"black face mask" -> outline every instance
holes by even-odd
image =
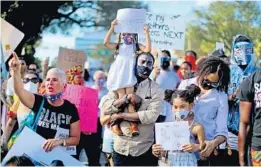
[[[170,62],[168,61],[162,61],[161,64],[162,69],[166,70],[167,69],[169,68],[170,64]]]
[[[147,77],[142,79],[144,79],[148,78],[152,71],[150,68],[143,66],[141,66],[137,65],[136,68],[136,73],[137,77],[140,77],[141,79],[140,75],[143,75]]]

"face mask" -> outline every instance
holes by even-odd
[[[246,65],[250,63],[253,53],[253,44],[248,42],[240,42],[236,43],[233,47],[233,55],[235,60],[238,65]]]
[[[169,57],[162,57],[160,61],[160,66],[163,68],[161,69],[165,69],[164,70],[169,68],[170,64],[169,59]]]
[[[140,66],[138,64],[136,68],[137,70],[137,74],[138,76],[142,74],[143,75],[147,77],[149,77],[149,75],[150,75],[152,70],[149,68],[144,66]]]
[[[48,100],[52,102],[55,102],[56,101],[62,96],[63,92],[63,91],[55,95],[45,95],[45,96],[47,99]]]
[[[105,83],[105,80],[103,79],[99,79],[96,81],[98,86],[101,87],[103,87]]]
[[[30,81],[25,84],[24,85],[24,89],[32,93],[37,93],[37,84],[34,83]]]
[[[122,36],[123,43],[127,45],[132,45],[134,43],[133,36],[124,36],[123,38]]]
[[[178,119],[183,120],[187,117],[190,112],[189,110],[183,110],[185,111],[175,112],[175,118]]]

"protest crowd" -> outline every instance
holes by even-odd
[[[97,70],[91,77],[89,71],[81,64],[86,61],[85,55],[73,64],[69,65],[63,62],[69,59],[65,57],[59,59],[56,67],[48,66],[48,59],[43,60],[41,70],[37,64],[26,64],[22,56],[12,52],[7,59],[8,77],[2,77],[1,84],[1,161],[3,166],[79,166],[81,150],[85,150],[88,160],[88,166],[240,166],[261,166],[261,109],[259,104],[261,99],[261,72],[255,61],[254,44],[247,34],[239,34],[234,38],[231,52],[229,56],[221,49],[217,49],[208,55],[198,55],[192,50],[185,51],[183,63],[179,64],[168,49],[153,53],[153,48],[150,29],[147,25],[142,26],[142,34],[145,38],[143,43],[139,43],[139,33],[120,31],[116,41],[112,42],[111,37],[120,21],[115,19],[112,23],[104,39],[104,46],[111,50],[115,51],[114,60],[107,74],[103,69]],[[22,153],[23,149],[30,150],[29,146],[19,144],[24,141],[36,147],[34,155],[30,155],[30,151]],[[37,159],[37,154],[41,157],[52,155],[50,162]],[[100,163],[101,152],[107,161],[104,165]],[[70,52],[75,57],[74,52]]]

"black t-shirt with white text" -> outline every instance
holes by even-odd
[[[255,150],[260,151],[261,149],[261,70],[258,70],[250,76],[244,80],[240,86],[239,97],[240,101],[245,101],[254,104],[254,109],[253,113],[251,113],[253,120],[252,134],[251,147]]]
[[[40,116],[37,124],[37,128],[36,132],[40,135],[46,139],[52,139],[56,136],[57,128],[62,128],[68,130],[70,129],[70,124],[71,124],[79,120],[78,112],[77,109],[74,104],[73,104],[66,100],[64,100],[64,104],[60,106],[52,106],[52,105],[48,103],[47,99],[42,96],[38,95],[35,94],[35,102],[33,107],[32,110],[37,114],[41,105],[43,98],[45,99],[45,102]]]

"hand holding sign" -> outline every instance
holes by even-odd
[[[182,146],[187,145],[185,144],[190,143],[189,138],[190,134],[188,122],[186,121],[182,121],[184,122],[172,122],[160,123],[156,123],[155,127],[156,133],[156,142],[157,144],[161,144],[164,151],[169,150],[182,150]]]
[[[144,33],[145,35],[149,35],[149,27],[146,25],[144,25]]]
[[[163,151],[163,149],[161,145],[159,144],[154,144],[152,147],[152,154],[157,157],[161,156],[161,154]]]
[[[118,23],[118,21],[116,19],[112,21],[111,24],[111,28],[113,28],[113,30]]]
[[[117,15],[117,24],[115,27],[115,32],[120,33],[134,33],[141,34],[143,29],[143,26],[145,22],[146,18],[146,11],[143,9],[132,9],[128,8],[126,9],[122,9],[118,10]]]

